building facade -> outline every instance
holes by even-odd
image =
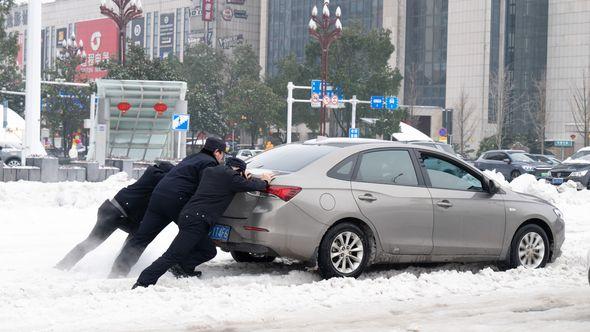
[[[550,141],[563,140],[570,140],[574,134],[575,148],[583,147],[584,140],[578,129],[578,125],[582,125],[581,121],[576,121],[574,115],[578,109],[574,100],[575,91],[582,91],[586,80],[586,100],[590,100],[590,1],[580,0],[549,0],[548,38],[547,57],[547,101],[548,113],[546,139]],[[588,106],[590,110],[590,101]]]
[[[127,37],[131,43],[142,47],[150,58],[162,58],[173,54],[182,59],[185,50],[191,45],[199,43],[206,43],[212,47],[224,49],[229,53],[237,44],[250,43],[257,53],[260,46],[260,2],[241,0],[144,0],[142,3],[143,17],[134,20],[127,25]],[[51,68],[55,62],[63,40],[75,33],[78,45],[82,40],[87,58],[85,68],[94,68],[97,63],[106,58],[117,58],[117,36],[113,29],[113,24],[104,16],[100,14],[100,2],[95,0],[57,0],[54,2],[44,3],[42,11],[42,43],[41,48],[43,69]],[[27,5],[13,7],[5,25],[8,31],[18,33],[21,50],[18,57],[19,66],[23,66],[27,62],[25,57],[27,16]],[[209,17],[203,16],[203,5],[211,4]],[[90,34],[84,38],[78,34],[78,30]]]

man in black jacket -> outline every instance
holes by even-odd
[[[129,233],[126,242],[135,234],[144,215],[151,195],[155,187],[160,181],[174,166],[168,162],[161,162],[158,164],[148,167],[140,178],[134,183],[120,190],[111,200],[107,200],[99,207],[97,215],[97,221],[94,227],[86,239],[74,247],[61,261],[57,263],[56,268],[64,270],[69,270],[83,258],[88,253],[93,250],[105,241],[117,228]]]
[[[245,162],[237,158],[228,158],[225,165],[206,169],[203,173],[203,179],[196,192],[180,213],[178,222],[179,232],[166,252],[141,273],[133,288],[153,285],[168,269],[182,261],[188,255],[193,255],[203,250],[202,246],[210,241],[208,235],[210,227],[215,224],[230,204],[235,193],[251,191],[265,191],[268,185],[275,177],[270,173],[261,174],[261,179],[252,178],[245,173],[246,166]]]
[[[203,170],[209,167],[217,166],[223,160],[226,147],[224,141],[218,138],[208,137],[202,150],[198,153],[187,157],[165,176],[156,187],[149,202],[146,213],[135,236],[126,243],[114,263],[109,278],[127,276],[132,266],[136,264],[144,250],[163,229],[172,221],[178,222],[179,213],[196,190],[203,177]],[[182,269],[189,275],[194,273],[194,268],[201,263],[210,259],[216,255],[216,248],[211,241],[208,247],[207,254],[203,256],[189,256],[184,259]]]

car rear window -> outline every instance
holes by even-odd
[[[313,145],[291,144],[277,147],[255,156],[247,161],[248,168],[261,168],[265,169],[289,172],[295,172],[333,151],[339,149],[339,147],[331,145]]]

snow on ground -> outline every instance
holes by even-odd
[[[372,268],[359,279],[343,279],[321,280],[316,272],[306,270],[301,264],[284,260],[267,264],[237,264],[226,253],[220,252],[216,258],[202,267],[204,274],[201,279],[176,279],[167,273],[156,286],[144,289],[129,290],[139,273],[165,250],[177,231],[176,225],[169,226],[148,248],[128,278],[115,280],[105,278],[126,235],[117,231],[110,239],[80,262],[70,273],[51,268],[65,253],[86,236],[95,222],[96,210],[101,203],[129,183],[122,173],[102,183],[67,183],[47,184],[28,182],[0,183],[0,331],[79,331],[94,330],[127,331],[185,330],[192,331],[232,331],[273,330],[355,331],[362,330],[385,331],[455,331],[459,329],[485,331],[545,330],[590,331],[590,287],[587,280],[586,254],[590,248],[590,191],[577,191],[566,184],[557,189],[524,175],[507,185],[517,190],[538,195],[554,203],[566,214],[566,236],[562,257],[544,269],[529,271],[522,269],[499,271],[494,265],[476,264],[457,264],[421,266],[381,266]]]

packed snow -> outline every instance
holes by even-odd
[[[267,264],[235,263],[229,254],[220,251],[216,258],[202,266],[203,278],[175,279],[170,273],[163,276],[154,288],[130,290],[139,273],[165,250],[178,229],[173,223],[148,248],[127,279],[107,279],[111,265],[127,234],[119,231],[100,247],[88,255],[69,273],[52,268],[72,247],[86,236],[94,224],[98,206],[130,182],[122,172],[101,183],[63,183],[47,184],[32,182],[0,183],[0,331],[167,330],[245,331],[302,330],[329,331],[442,331],[471,330],[488,331],[545,330],[590,331],[590,289],[587,278],[587,254],[590,247],[590,190],[577,191],[572,183],[556,188],[525,174],[509,184],[498,174],[489,173],[505,186],[542,197],[559,207],[566,216],[566,236],[562,256],[544,269],[499,271],[494,265],[479,264],[413,265],[373,267],[358,279],[341,279],[321,280],[318,274],[293,261],[280,260]]]

